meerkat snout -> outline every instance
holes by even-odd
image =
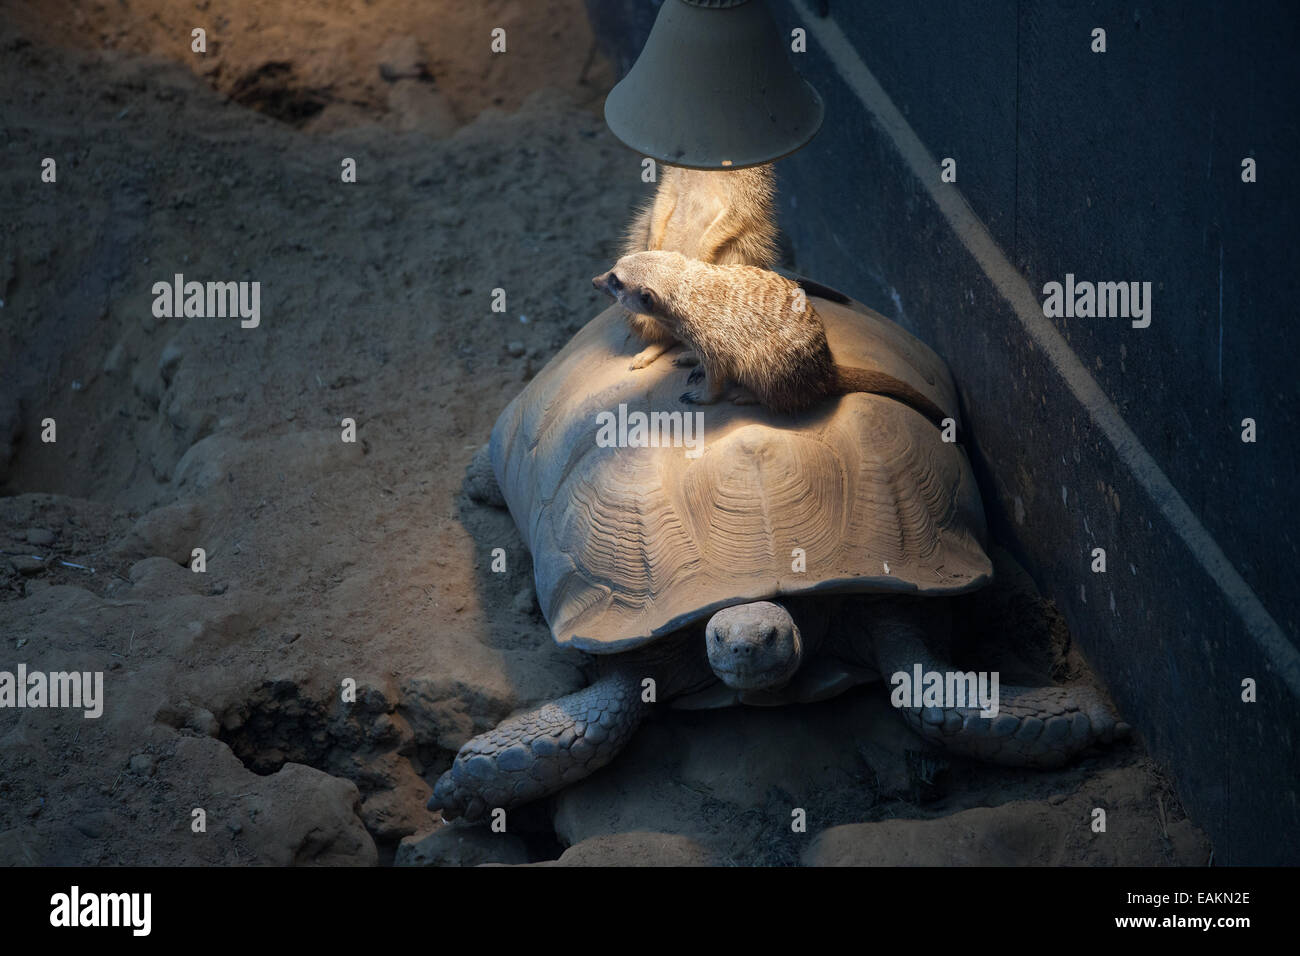
[[[612,296],[617,296],[617,290],[622,286],[615,274],[612,270],[592,278],[593,287]]]

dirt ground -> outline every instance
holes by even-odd
[[[872,687],[811,707],[668,713],[651,722],[616,763],[558,797],[512,814],[509,833],[443,823],[423,805],[462,742],[519,708],[582,687],[588,661],[553,647],[533,598],[530,561],[507,514],[473,505],[461,490],[466,465],[505,404],[602,304],[589,279],[613,260],[631,207],[646,194],[637,157],[612,139],[599,114],[612,71],[595,50],[578,0],[455,2],[196,3],[18,0],[0,16],[0,669],[104,671],[106,705],[96,721],[69,710],[0,709],[0,862],[49,864],[902,863],[1204,864],[1211,850],[1136,739],[1051,773],[981,767],[926,752]],[[962,644],[1010,680],[1091,681],[1062,620],[1004,554],[997,587],[964,600]],[[237,319],[154,318],[152,285],[173,277],[261,282],[261,325],[245,330]],[[808,832],[790,832],[790,806],[808,809]],[[208,54],[190,53],[190,30],[207,28]],[[509,573],[489,574],[490,552],[505,547]],[[507,54],[490,53],[490,30],[507,29]],[[1092,808],[1107,809],[1107,833],[1090,831]],[[357,183],[340,182],[343,158],[356,159]],[[57,182],[41,182],[43,158],[56,159]],[[358,441],[340,441],[342,419],[355,419]],[[205,549],[206,572],[191,571],[193,547]],[[41,441],[44,419],[55,419],[57,441]],[[356,681],[356,703],[340,700],[345,680]],[[507,312],[491,311],[495,289],[505,290]]]

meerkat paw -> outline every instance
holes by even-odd
[[[637,370],[645,368],[654,363],[666,350],[667,346],[659,344],[655,344],[644,349],[634,356],[629,366],[629,370]]]
[[[688,405],[710,405],[716,402],[717,398],[697,390],[693,390],[684,393],[680,396],[679,401]]]
[[[706,377],[706,373],[703,366],[696,366],[692,372],[688,375],[687,382],[689,384],[697,384],[703,381]]]
[[[688,350],[681,353],[674,357],[672,364],[676,367],[682,368],[687,367],[698,367],[700,359],[694,352]]]

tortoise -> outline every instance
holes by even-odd
[[[758,405],[719,404],[701,412],[680,403],[682,371],[670,360],[631,372],[628,362],[640,347],[616,305],[591,320],[503,411],[470,474],[470,496],[507,507],[533,557],[536,597],[556,643],[595,655],[598,677],[588,687],[518,715],[465,743],[435,786],[428,807],[468,821],[549,795],[609,764],[655,706],[775,705],[821,700],[885,675],[952,671],[929,652],[927,638],[943,636],[945,598],[972,591],[991,581],[983,507],[965,451],[919,411],[883,395],[856,393],[834,398],[796,415],[777,415]],[[1089,687],[1000,687],[998,716],[982,717],[976,706],[899,706],[902,716],[919,736],[953,752],[1000,764],[1051,767],[1128,731],[1101,696]],[[829,298],[812,297],[837,364],[881,370],[915,387],[960,425],[956,392],[946,365],[927,346],[879,314],[823,286],[814,287]],[[704,416],[705,438],[700,447],[608,447],[597,439],[615,414],[633,423],[635,412]]]

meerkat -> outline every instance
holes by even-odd
[[[707,377],[708,393],[688,392],[680,397],[685,404],[711,404],[721,399],[731,385],[742,387],[730,396],[738,405],[756,401],[779,413],[797,412],[832,396],[865,391],[897,398],[941,426],[946,415],[928,398],[908,384],[884,372],[840,366],[833,361],[824,326],[798,283],[769,270],[745,265],[717,265],[691,260],[677,252],[642,252],[621,258],[612,270],[592,280],[595,287],[617,299],[629,312],[654,319],[695,350],[701,364],[688,381],[695,382],[701,373]]]
[[[628,230],[623,255],[649,251],[672,251],[705,263],[738,264],[770,268],[777,260],[777,230],[774,211],[775,179],[771,164],[732,170],[698,170],[663,165],[656,196],[638,211]],[[630,369],[646,368],[677,343],[677,338],[661,323],[648,316],[628,312],[629,327],[648,345],[631,360]],[[686,354],[675,361],[677,365],[694,365],[697,359]]]

